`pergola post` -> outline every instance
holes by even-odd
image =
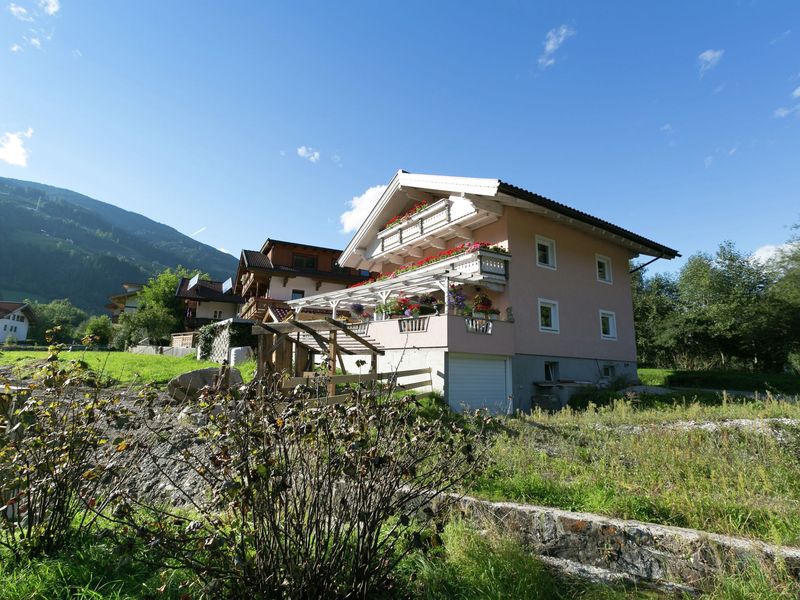
[[[444,314],[449,316],[450,312],[450,306],[449,283],[449,277],[444,277],[444,278],[436,280],[437,285],[441,288],[444,293]]]
[[[329,364],[329,373],[330,381],[328,385],[328,396],[336,396],[336,386],[333,379],[336,374],[336,361],[338,352],[337,341],[337,334],[336,330],[331,330],[329,334],[328,354]]]
[[[330,300],[329,302],[331,306],[332,314],[332,318],[336,319],[337,315],[337,307],[340,301],[340,299],[333,299],[335,300]]]

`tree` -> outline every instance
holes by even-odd
[[[182,277],[191,277],[199,273],[179,266],[174,270],[166,269],[149,280],[138,294],[139,304],[136,312],[131,314],[123,313],[120,317],[120,326],[114,342],[117,347],[137,342],[145,336],[152,343],[163,343],[168,342],[170,334],[182,330],[183,307],[176,295],[178,285]]]
[[[33,316],[32,322],[27,336],[40,344],[47,344],[46,333],[50,329],[61,328],[53,334],[53,342],[69,342],[75,339],[77,326],[88,318],[86,312],[72,305],[68,299],[58,299],[45,304],[41,304],[36,302],[26,301],[30,306]]]
[[[81,325],[80,332],[82,336],[89,335],[95,337],[95,343],[103,345],[108,345],[111,340],[113,332],[113,325],[109,316],[105,315],[91,317]]]

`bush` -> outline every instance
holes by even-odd
[[[36,385],[23,394],[9,389],[0,395],[0,430],[6,432],[0,439],[0,543],[17,557],[42,555],[63,547],[70,538],[93,525],[108,499],[102,488],[102,482],[112,470],[117,455],[128,447],[122,439],[112,441],[105,437],[110,424],[126,418],[126,412],[120,409],[116,398],[104,398],[69,388],[74,383],[95,384],[94,376],[83,361],[57,361],[61,346],[52,346],[49,359],[37,374],[38,384],[45,388],[45,393],[34,392]]]
[[[453,498],[448,496],[473,476],[483,454],[483,421],[476,420],[469,428],[446,422],[443,417],[421,416],[415,397],[357,392],[347,404],[321,405],[300,392],[288,398],[273,391],[268,399],[255,395],[256,382],[241,399],[234,395],[207,398],[199,407],[209,424],[179,436],[169,429],[154,431],[150,441],[142,444],[135,464],[169,474],[175,466],[188,467],[204,479],[211,496],[205,501],[171,478],[172,483],[183,491],[195,514],[190,517],[163,508],[158,499],[141,498],[133,491],[119,498],[114,514],[119,521],[138,533],[140,543],[162,550],[171,564],[193,570],[206,586],[205,594],[273,598],[364,598],[391,585],[392,570],[407,553],[436,539],[439,534],[423,532]],[[202,439],[202,447],[193,449],[189,440]]]

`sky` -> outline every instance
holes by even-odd
[[[242,248],[259,248],[266,237],[343,248],[382,188],[398,169],[424,173],[498,178],[590,213],[676,249],[686,257],[698,251],[713,252],[723,240],[733,240],[742,251],[763,253],[787,241],[800,217],[800,7],[797,1],[709,2],[429,2],[189,2],[80,0],[0,0],[0,167],[0,176],[36,181],[71,189],[144,215],[237,256]],[[657,262],[650,272],[677,270],[682,261]]]

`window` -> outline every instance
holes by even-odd
[[[213,319],[222,319],[222,315],[223,311],[221,310],[214,310],[213,313]]]
[[[559,381],[559,363],[555,361],[546,361],[544,364],[544,369],[545,381]]]
[[[599,310],[600,318],[600,330],[602,339],[615,340],[617,339],[617,334],[615,313],[609,311]]]
[[[5,331],[7,330],[7,326],[5,323],[3,326],[3,330]]]
[[[604,365],[602,368],[602,374],[603,378],[609,379],[613,379],[615,376],[615,365]]]
[[[291,293],[291,299],[294,300],[304,298],[305,293],[304,290],[294,289],[293,289]]]
[[[597,280],[606,283],[612,283],[612,270],[611,259],[605,256],[600,255],[596,255],[596,266]]]
[[[554,240],[536,235],[536,242],[537,265],[541,267],[552,269],[556,269],[556,248]]]
[[[294,254],[292,258],[292,266],[297,269],[314,270],[316,269],[316,257],[310,255]]]
[[[539,314],[539,327],[540,331],[558,333],[559,329],[558,302],[539,298],[538,302]]]

